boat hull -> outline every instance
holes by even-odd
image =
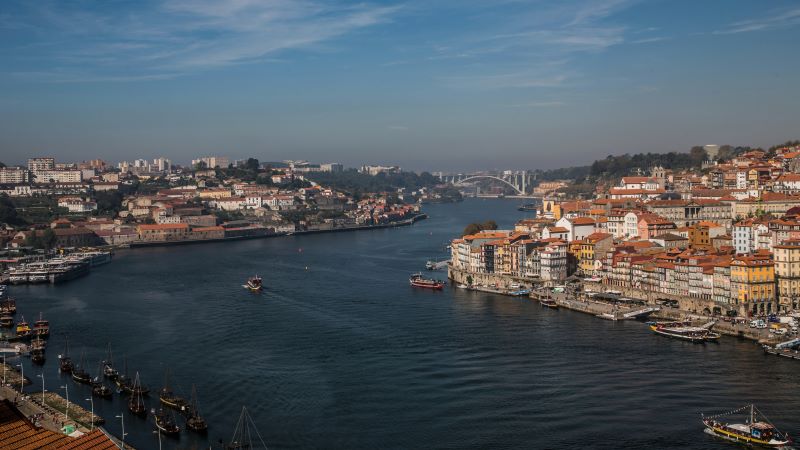
[[[410,281],[410,285],[414,287],[435,290],[442,290],[445,284],[441,283],[431,283],[433,284],[423,283],[414,281]]]
[[[716,437],[735,442],[769,448],[783,448],[790,444],[791,442],[787,440],[777,440],[773,439],[769,441],[758,439],[754,437],[732,432],[723,428],[704,421],[705,431],[706,433]]]

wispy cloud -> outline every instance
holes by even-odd
[[[542,108],[559,107],[567,105],[566,103],[561,101],[531,101],[533,102],[520,103],[508,105],[508,107],[515,108]]]
[[[500,73],[481,75],[470,75],[443,77],[441,80],[448,86],[460,88],[487,89],[510,88],[548,88],[557,87],[563,85],[567,78],[567,75],[544,75],[530,71],[524,71],[522,72]]]
[[[654,37],[638,39],[630,41],[631,44],[643,44],[659,42],[665,41],[670,39],[669,37],[661,36],[657,36],[659,37]]]
[[[440,77],[443,82],[452,87],[489,89],[506,88],[549,88],[563,86],[576,72],[570,65],[581,53],[598,53],[625,42],[626,27],[609,19],[619,12],[637,2],[629,0],[568,0],[561,2],[540,2],[528,8],[520,2],[515,13],[477,33],[436,43],[431,47],[433,54],[426,58],[430,61],[462,61],[473,74],[465,76],[460,74]]]
[[[733,34],[759,31],[763,31],[780,28],[785,28],[800,25],[800,8],[793,8],[795,9],[786,10],[779,12],[775,12],[771,15],[764,17],[731,23],[727,28],[714,31],[714,34]]]
[[[287,50],[307,49],[361,29],[390,21],[400,7],[364,3],[342,4],[312,0],[163,0],[148,8],[125,11],[100,8],[91,11],[70,9],[72,3],[60,2],[37,4],[30,13],[45,41],[51,36],[59,41],[56,55],[49,55],[49,64],[55,59],[60,65],[53,68],[52,79],[58,79],[67,71],[75,82],[83,77],[88,81],[123,79],[158,79],[226,66],[267,60]]]

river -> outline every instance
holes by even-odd
[[[409,449],[414,448],[598,448],[602,449],[647,448],[732,448],[703,433],[699,413],[726,411],[754,401],[780,428],[799,436],[800,362],[765,356],[755,343],[724,336],[719,344],[689,344],[654,335],[640,322],[610,322],[572,311],[546,309],[528,300],[460,290],[447,286],[443,292],[418,291],[408,285],[408,275],[423,268],[426,259],[447,257],[444,246],[470,222],[492,219],[507,228],[526,214],[516,210],[518,200],[468,199],[462,203],[424,206],[430,218],[409,227],[119,251],[112,263],[95,269],[88,277],[60,285],[12,286],[21,313],[31,322],[42,312],[53,330],[44,367],[47,389],[64,393],[60,386],[69,385],[69,398],[89,409],[90,389],[58,374],[57,354],[63,352],[64,332],[70,337],[70,356],[77,361],[85,351],[88,368],[94,373],[109,341],[119,366],[125,356],[131,376],[136,370],[153,390],[148,405],[153,408],[167,368],[173,388],[188,397],[193,383],[197,386],[200,409],[211,425],[206,438],[184,431],[177,440],[164,438],[164,448],[203,448],[231,438],[242,406],[246,406],[269,448]],[[107,419],[106,429],[120,435],[119,413],[125,414],[126,441],[140,449],[159,448],[152,421],[128,415],[125,402],[116,395],[114,401],[95,400],[95,412]],[[240,286],[255,273],[263,275],[267,291],[257,296]],[[23,357],[26,375],[35,382],[26,391],[41,392],[40,370]]]

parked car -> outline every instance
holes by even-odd
[[[761,319],[756,319],[758,320],[753,320],[749,323],[751,328],[763,329],[767,328],[767,325],[765,321]]]

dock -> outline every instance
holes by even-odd
[[[780,349],[766,345],[763,346],[765,353],[782,357],[790,358],[791,359],[800,360],[800,350],[787,348]]]

